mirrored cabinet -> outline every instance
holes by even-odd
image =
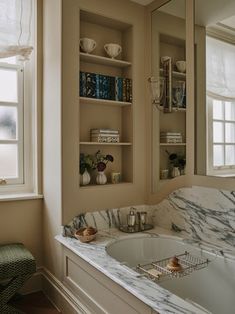
[[[183,6],[179,12],[177,0],[173,0],[152,12],[152,73],[153,77],[151,83],[152,91],[154,88],[153,84],[155,79],[155,87],[159,93],[152,92],[153,96],[153,144],[153,166],[154,190],[160,189],[161,185],[171,179],[185,174],[186,158],[186,112],[187,108],[186,85],[186,53],[185,30],[185,9]]]

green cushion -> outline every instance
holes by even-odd
[[[34,273],[36,270],[36,265],[35,260],[31,253],[25,248],[23,244],[9,244],[7,245],[0,245],[0,279],[5,279],[21,275],[30,274]]]

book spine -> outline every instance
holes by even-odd
[[[99,97],[100,99],[104,99],[104,94],[103,89],[104,91],[103,83],[104,79],[104,75],[100,74],[99,77]]]
[[[133,99],[132,86],[132,79],[129,79],[129,100],[131,103]]]
[[[122,96],[123,99],[121,100],[125,102],[127,101],[126,92],[126,78],[123,78],[123,86],[122,93],[123,91]]]
[[[80,72],[80,97],[86,97],[86,73],[81,71]]]
[[[123,101],[123,79],[119,77],[115,77],[115,100],[118,101]]]
[[[111,76],[110,77],[110,100],[114,100],[116,99],[115,90],[115,77]]]
[[[130,100],[130,81],[127,77],[126,79],[126,101],[129,102]]]
[[[104,99],[109,100],[110,98],[110,77],[108,76],[104,76]]]
[[[96,74],[94,73],[86,73],[86,91],[87,97],[92,98],[96,98]]]
[[[101,75],[97,74],[96,75],[96,98],[99,99],[100,98],[99,83],[99,76]]]

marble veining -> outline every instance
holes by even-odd
[[[146,205],[134,206],[139,211],[143,210],[148,212],[150,223],[154,222],[154,225],[164,233],[172,234],[180,236],[183,240],[191,244],[196,245],[202,249],[208,249],[227,258],[235,260],[235,192],[195,186],[191,188],[183,188],[175,191],[160,203],[156,205]],[[205,313],[192,305],[147,279],[143,278],[137,278],[137,274],[129,270],[106,254],[105,246],[109,240],[119,238],[121,234],[118,230],[112,228],[118,228],[120,224],[126,223],[126,216],[131,207],[124,207],[126,208],[110,209],[89,213],[81,214],[75,217],[68,225],[64,226],[63,236],[58,236],[57,240],[73,251],[82,258],[112,279],[159,313],[172,313],[176,314]],[[97,241],[88,245],[79,243],[73,236],[75,230],[87,225],[91,225],[99,230],[99,236]],[[156,236],[156,230],[144,233],[150,236]]]
[[[235,244],[235,193],[228,191],[222,191],[210,188],[195,187],[180,189],[171,194],[162,202],[154,207],[154,212],[155,224],[170,230],[173,223],[186,233],[188,237],[194,240],[205,244],[214,246],[217,249],[222,248],[229,252],[234,252]]]

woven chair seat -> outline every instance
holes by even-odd
[[[36,270],[36,265],[35,260],[31,253],[25,248],[23,244],[11,244],[7,245],[0,245],[0,279],[6,279],[17,276],[22,275],[29,274],[33,274]]]
[[[0,245],[0,281],[5,282],[5,285],[0,284],[0,314],[23,314],[23,312],[13,307],[10,303],[11,299],[15,294],[24,284],[32,275],[36,270],[36,263],[34,258],[29,251],[25,248],[23,244],[10,244],[6,245]]]

